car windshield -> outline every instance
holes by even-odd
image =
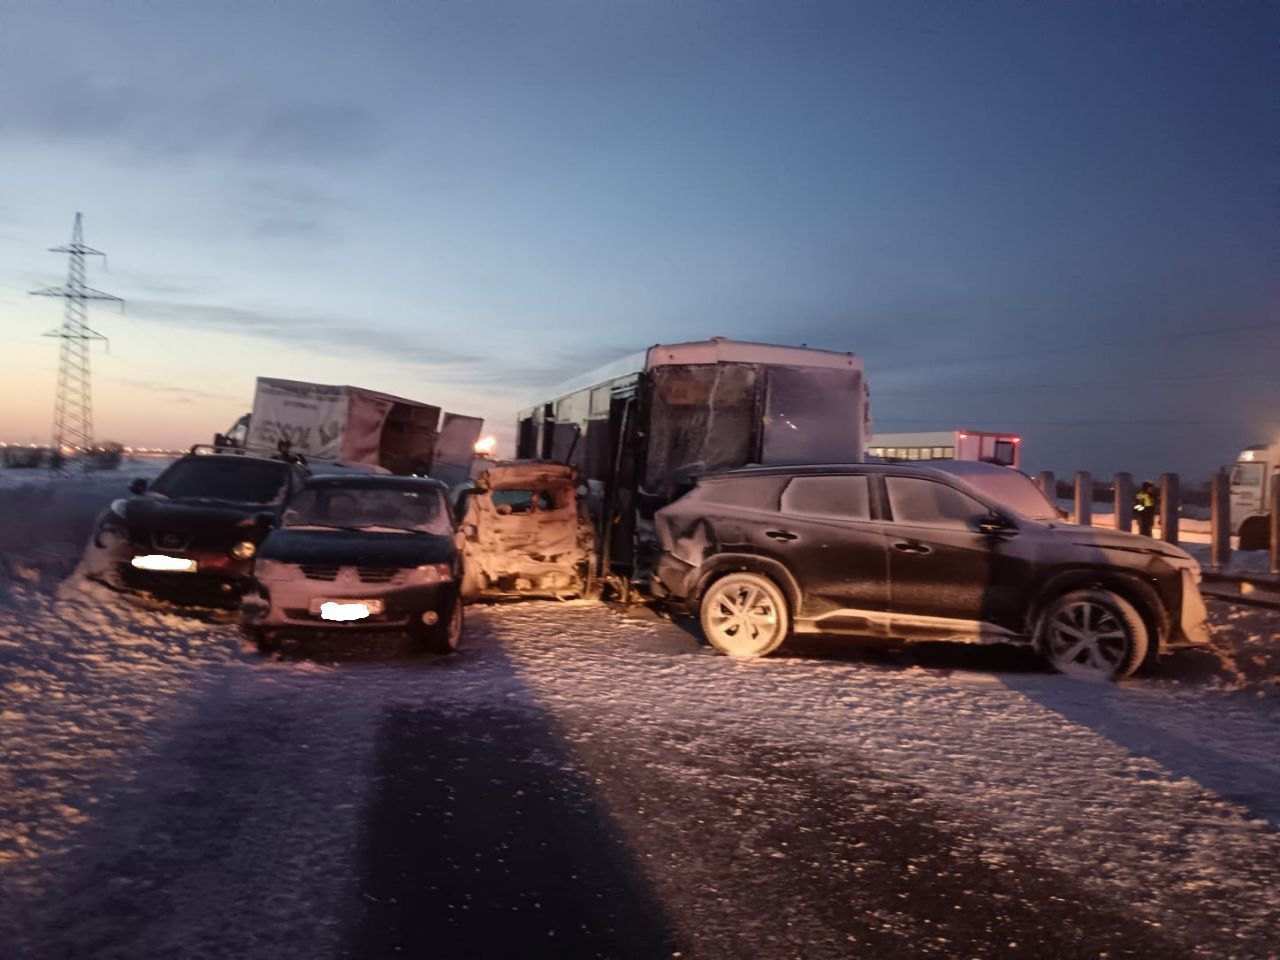
[[[982,494],[988,499],[1027,519],[1043,521],[1053,521],[1059,519],[1058,511],[1031,480],[1021,473],[1011,469],[963,475],[964,482]]]
[[[151,487],[152,491],[172,499],[208,499],[257,504],[272,504],[281,501],[286,491],[289,469],[285,463],[226,456],[204,456],[179,460],[158,477]]]
[[[399,486],[339,485],[326,485],[303,488],[289,503],[282,520],[286,527],[322,527],[371,531],[421,533],[447,535],[452,532],[442,493],[432,488],[411,489]]]

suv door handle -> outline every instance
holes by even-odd
[[[893,543],[893,547],[900,552],[919,555],[927,555],[932,553],[932,548],[917,541],[901,541]]]
[[[799,536],[786,530],[767,530],[764,534],[773,540],[785,542],[797,540]]]

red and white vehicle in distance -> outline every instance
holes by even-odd
[[[875,434],[866,448],[869,456],[888,461],[953,460],[980,461],[1019,469],[1021,465],[1021,437],[1011,433],[957,429],[948,431]]]

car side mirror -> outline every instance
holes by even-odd
[[[130,493],[136,495],[142,495],[147,490],[147,481],[142,478],[136,478],[130,482],[128,489]]]
[[[1008,536],[1018,533],[1018,527],[1009,518],[994,512],[978,519],[976,523],[976,528],[978,532],[986,536]]]

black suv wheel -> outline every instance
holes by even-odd
[[[1121,679],[1132,675],[1145,659],[1149,644],[1148,629],[1140,614],[1129,601],[1109,590],[1094,588],[1072,591],[1054,600],[1046,611],[1042,621],[1040,642],[1042,651],[1056,670],[1065,674],[1090,679]]]
[[[720,652],[739,658],[755,658],[767,655],[779,647],[789,632],[789,617],[785,599],[776,585],[765,576],[745,572],[730,574],[713,582],[703,595],[700,606],[700,621],[703,632],[709,642]]]

